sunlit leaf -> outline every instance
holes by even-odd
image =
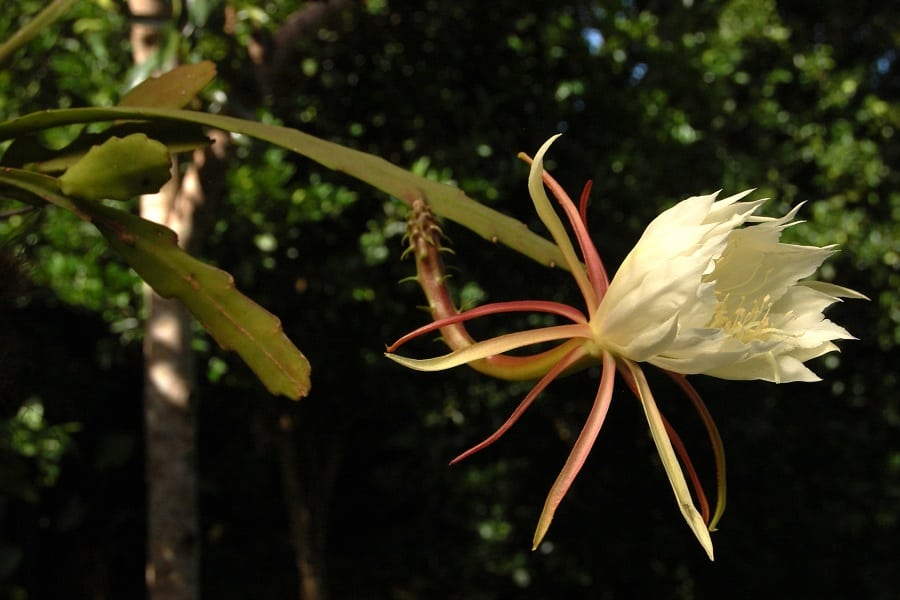
[[[285,335],[277,318],[237,290],[230,275],[226,272],[206,264],[189,255],[178,246],[175,233],[167,228],[121,210],[90,200],[68,198],[58,192],[55,178],[33,172],[4,168],[0,172],[0,185],[42,200],[71,211],[94,224],[137,273],[162,296],[179,298],[200,321],[223,348],[236,351],[271,392],[296,399],[305,396],[310,388],[310,367],[307,360]]]
[[[119,106],[126,107],[148,106],[164,108],[180,108],[188,104],[216,75],[216,65],[208,60],[199,63],[179,66],[168,72],[158,76],[149,78],[128,92],[119,102]]]
[[[186,253],[178,246],[175,234],[169,229],[126,212],[94,202],[78,202],[111,244],[149,285],[162,296],[179,298],[201,322],[223,349],[236,351],[272,393],[284,395],[295,399],[306,395],[310,387],[308,361],[284,334],[279,319],[238,291],[230,274],[200,261]]]
[[[130,122],[114,125],[100,133],[85,132],[68,145],[60,149],[53,149],[42,143],[39,136],[24,136],[16,139],[4,153],[0,161],[0,165],[18,167],[23,167],[45,173],[55,173],[64,171],[78,161],[93,147],[101,144],[111,137],[123,138],[134,134],[141,133],[165,145],[170,154],[190,151],[210,144],[210,139],[205,135],[202,126],[162,121],[155,122]]]
[[[107,199],[126,200],[145,193],[156,193],[170,177],[170,155],[165,145],[142,134],[134,134],[123,138],[113,137],[101,144],[93,147],[58,179],[61,191],[67,196],[85,199]]]

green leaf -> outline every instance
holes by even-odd
[[[4,167],[0,167],[0,189],[4,188],[3,192],[17,199],[37,207],[44,206],[41,201],[55,205],[70,211],[85,220],[89,220],[71,200],[59,193],[57,180],[49,176],[28,171]]]
[[[230,274],[195,259],[178,247],[175,233],[167,228],[121,210],[90,200],[71,199],[59,193],[55,179],[38,173],[8,168],[0,168],[0,187],[7,187],[72,211],[81,218],[92,222],[138,274],[162,296],[179,298],[223,348],[236,351],[271,392],[297,399],[306,395],[310,388],[310,367],[307,360],[285,335],[277,318],[237,290]]]
[[[311,159],[330,169],[345,173],[408,203],[418,197],[423,197],[436,214],[466,227],[488,240],[504,244],[544,265],[554,265],[565,268],[563,257],[554,244],[527,229],[526,225],[471,199],[460,189],[416,175],[379,157],[320,139],[297,130],[230,117],[199,112],[167,109],[110,107],[50,110],[30,114],[0,124],[0,140],[15,138],[22,135],[56,126],[121,119],[166,120],[195,123],[243,134],[275,144]]]
[[[81,201],[77,204],[92,220],[111,244],[147,283],[162,296],[179,298],[224,349],[236,351],[273,394],[280,394],[296,399],[306,395],[310,387],[308,361],[286,336],[278,318],[236,290],[232,276],[226,272],[195,259],[178,247],[175,233],[169,229],[126,212],[94,202]]]
[[[40,136],[32,135],[20,137],[13,142],[0,159],[0,165],[25,168],[45,173],[62,172],[77,162],[93,147],[101,144],[111,137],[125,137],[139,133],[164,144],[170,154],[190,151],[209,145],[210,141],[200,125],[160,121],[156,122],[130,122],[114,125],[100,133],[83,133],[68,145],[61,149],[49,148],[41,142]]]
[[[169,180],[171,163],[168,150],[165,145],[142,134],[133,134],[124,138],[112,137],[101,144],[93,147],[58,179],[61,191],[67,196],[84,199],[107,199],[126,200],[141,194],[158,192],[164,183]]]
[[[188,104],[216,75],[216,65],[208,60],[195,64],[179,66],[172,70],[159,76],[149,78],[132,89],[119,101],[119,106],[126,107],[134,107],[141,106],[165,108],[180,108]]]

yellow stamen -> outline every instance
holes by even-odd
[[[722,294],[716,291],[717,303],[712,317],[706,327],[721,329],[742,342],[747,343],[754,341],[768,339],[775,334],[786,334],[783,330],[772,326],[769,316],[773,305],[771,295],[767,294],[761,298],[750,299],[746,296],[735,296],[729,293]]]

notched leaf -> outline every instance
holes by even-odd
[[[306,395],[310,388],[310,366],[306,358],[285,335],[278,318],[238,291],[230,274],[196,259],[178,247],[175,234],[169,229],[121,210],[91,201],[78,201],[78,206],[100,230],[110,243],[142,278],[161,295],[180,299],[206,328],[222,348],[236,351],[272,393],[298,399]]]
[[[113,137],[98,145],[93,147],[58,178],[60,189],[65,195],[76,198],[91,200],[107,199],[126,200],[142,194],[157,192],[170,177],[170,155],[165,145],[142,134],[132,134],[123,138]]]

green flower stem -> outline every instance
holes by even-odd
[[[54,127],[72,124],[121,120],[161,120],[193,123],[246,135],[275,144],[311,159],[330,169],[348,174],[409,204],[418,198],[426,198],[429,205],[438,215],[462,225],[488,240],[501,243],[547,266],[566,266],[566,262],[557,247],[548,240],[528,230],[526,225],[473,200],[460,189],[416,175],[379,157],[317,138],[293,129],[219,115],[175,109],[153,108],[109,107],[48,110],[27,115],[0,124],[0,140],[10,139]]]
[[[45,206],[38,198],[47,203],[55,205],[70,211],[83,220],[90,221],[90,217],[79,209],[71,199],[59,193],[58,186],[55,178],[45,175],[24,170],[5,167],[0,167],[0,186],[6,186],[16,199],[37,207]]]

